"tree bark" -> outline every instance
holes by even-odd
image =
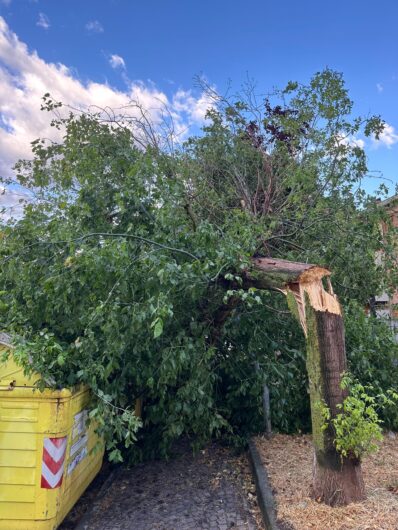
[[[326,404],[330,410],[332,419],[338,412],[337,405],[343,403],[348,391],[341,389],[341,376],[347,370],[343,320],[341,314],[336,314],[325,311],[314,310],[311,306],[306,304],[307,324],[307,368],[309,379],[314,452],[313,485],[313,493],[315,498],[331,506],[344,505],[364,499],[365,493],[360,463],[358,459],[346,458],[337,453],[334,443],[334,432],[330,429],[322,430],[323,419],[321,413],[322,404]]]
[[[328,279],[329,293],[323,288],[322,279],[331,275],[327,269],[312,265],[289,262],[267,258],[257,258],[253,260],[253,269],[245,275],[246,288],[251,285],[259,288],[274,289],[284,292],[287,296],[289,307],[300,323],[306,336],[307,352],[307,368],[309,379],[314,455],[313,482],[313,493],[315,498],[332,506],[343,505],[364,499],[365,495],[360,460],[342,457],[336,450],[334,443],[334,434],[331,429],[321,430],[324,422],[321,412],[324,404],[330,408],[332,419],[338,413],[337,405],[342,403],[347,394],[341,387],[341,379],[347,365],[345,347],[344,327],[340,305]]]

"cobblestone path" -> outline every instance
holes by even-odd
[[[235,460],[228,451],[217,446],[212,446],[194,456],[188,451],[168,462],[158,461],[142,464],[130,469],[123,469],[118,473],[102,498],[95,502],[90,513],[77,527],[81,530],[258,530],[257,526],[242,485],[242,477]]]

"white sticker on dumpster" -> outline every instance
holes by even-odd
[[[81,452],[77,453],[75,457],[69,462],[68,469],[68,475],[71,474],[81,461],[86,457],[88,453],[87,446],[84,446]]]
[[[71,457],[76,453],[83,447],[87,445],[88,438],[87,434],[85,434],[80,438],[71,446],[70,453],[70,457]]]
[[[72,432],[72,439],[76,438],[78,436],[84,432],[86,431],[86,424],[88,417],[88,411],[87,409],[83,409],[83,410],[74,416],[74,420]]]
[[[86,424],[88,417],[88,409],[84,409],[74,416],[74,421],[72,429],[72,439],[74,442],[71,446],[69,454],[69,459],[67,472],[69,476],[78,465],[88,454],[87,444],[88,438]]]

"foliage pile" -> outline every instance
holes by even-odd
[[[114,459],[120,458],[120,440],[128,448],[137,434],[144,439],[146,451],[165,450],[174,439],[184,433],[199,441],[223,432],[237,440],[262,427],[260,387],[266,382],[270,386],[274,426],[286,431],[309,427],[303,339],[280,294],[242,290],[241,273],[250,267],[250,257],[262,255],[326,265],[333,270],[336,290],[343,301],[352,300],[363,306],[371,296],[395,283],[388,260],[393,242],[382,239],[378,225],[384,213],[360,185],[367,172],[365,153],[354,139],[360,134],[378,136],[384,127],[379,117],[352,118],[352,105],[340,74],[329,70],[316,74],[307,86],[291,83],[283,90],[258,98],[253,87],[247,87],[242,97],[229,100],[216,95],[203,132],[173,151],[171,137],[164,143],[142,113],[130,119],[105,112],[61,114],[65,107],[45,95],[43,108],[53,114],[53,125],[63,132],[63,142],[33,141],[33,160],[16,163],[16,180],[36,197],[24,207],[24,217],[4,224],[0,244],[1,273],[1,326],[14,333],[18,344],[16,355],[26,367],[42,374],[42,386],[89,384],[94,394],[92,416],[98,419]],[[351,357],[365,374],[376,369],[370,349],[362,362],[356,334],[361,333],[366,343],[368,326],[349,326]],[[144,399],[143,429],[131,411],[137,398]],[[386,256],[384,264],[376,264],[374,256],[382,248]],[[129,454],[138,457],[140,444],[134,444]]]

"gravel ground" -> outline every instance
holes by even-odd
[[[130,469],[120,468],[113,476],[109,484],[109,479],[103,484],[100,496],[94,499],[95,490],[101,487],[93,488],[82,498],[60,528],[62,530],[138,530],[262,530],[260,513],[257,506],[254,488],[246,457],[234,457],[229,450],[216,445],[211,445],[193,457],[191,450],[184,448],[173,460],[147,462]]]

